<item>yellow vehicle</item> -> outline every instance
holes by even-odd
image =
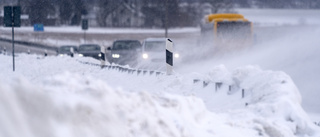
[[[239,14],[223,13],[225,14],[211,14],[206,16],[204,24],[201,27],[202,37],[206,39],[207,43],[207,44],[214,45],[216,49],[223,50],[231,50],[243,48],[252,45],[253,41],[253,26],[251,22],[246,19],[245,19],[243,15]]]

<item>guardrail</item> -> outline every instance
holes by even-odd
[[[57,47],[54,47],[42,44],[30,42],[24,41],[16,40],[14,41],[16,45],[17,44],[18,44],[26,46],[38,48],[50,50],[55,51],[56,51],[57,53],[58,49]],[[1,38],[0,37],[0,41],[5,42],[11,43],[12,41],[11,39]]]
[[[163,72],[150,70],[146,70],[130,68],[125,67],[118,65],[103,65],[87,62],[79,61],[80,63],[94,66],[101,67],[102,69],[115,70],[119,72],[131,74],[134,74],[141,75],[139,74],[148,75],[146,74],[158,76],[160,75],[164,75],[165,73]]]
[[[167,73],[163,72],[150,70],[144,70],[131,68],[123,67],[119,65],[104,65],[88,62],[79,61],[80,63],[100,67],[103,69],[113,70],[117,70],[119,72],[131,74],[135,74],[136,73],[137,75],[141,74],[145,75],[147,74],[151,75],[155,74],[156,76],[160,75],[164,75]],[[244,98],[245,98],[246,94],[246,90],[242,88],[241,88],[237,85],[230,85],[220,82],[205,81],[200,79],[194,79],[193,82],[194,84],[201,83],[202,83],[202,87],[205,88],[213,84],[215,85],[215,92],[218,92],[219,89],[223,87],[221,86],[228,86],[228,94],[231,94],[241,90],[241,97]],[[249,103],[244,104],[247,106],[248,104]]]
[[[194,84],[198,83],[202,83],[202,87],[205,88],[209,86],[210,85],[214,85],[215,92],[218,92],[222,87],[223,86],[227,86],[228,94],[232,94],[240,90],[241,90],[241,97],[244,98],[245,98],[246,94],[247,91],[243,88],[242,88],[237,85],[232,85],[226,84],[222,82],[217,82],[207,81],[199,79],[194,79],[193,82]],[[244,104],[247,106],[248,104],[249,103]]]
[[[316,123],[318,122],[314,122],[314,124],[320,127],[320,122]]]

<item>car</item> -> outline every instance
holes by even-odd
[[[111,63],[113,63],[121,65],[126,65],[133,66],[137,65],[139,58],[140,58],[142,45],[139,40],[117,40],[113,42],[112,46],[107,48],[108,51],[109,49],[108,61]]]
[[[67,56],[65,55],[69,56],[73,56],[73,54],[78,52],[78,47],[74,45],[63,45],[59,47],[58,51],[58,55],[61,56]]]
[[[166,44],[167,38],[148,38],[144,40],[142,47],[142,62],[147,63],[165,63],[166,61]],[[174,52],[174,59],[177,60],[180,56],[177,52]]]
[[[101,51],[105,50],[104,49],[104,48],[97,44],[82,44],[79,46],[78,53],[80,54],[77,54],[81,57],[92,57],[96,59],[101,59],[102,56]]]

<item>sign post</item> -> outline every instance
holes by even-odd
[[[40,34],[37,32],[43,32],[44,30],[44,25],[42,24],[34,24],[34,32],[36,32],[35,39],[35,41],[40,41]]]
[[[12,48],[13,64],[13,71],[15,71],[15,56],[14,52],[15,54],[14,41],[14,27],[20,27],[21,23],[21,7],[19,6],[5,6],[4,9],[4,26],[7,27],[12,27]]]
[[[82,22],[82,30],[84,30],[84,43],[86,43],[86,30],[88,30],[88,19],[83,19]]]
[[[169,39],[167,39],[166,42],[166,61],[167,75],[172,75],[173,65],[173,42]]]

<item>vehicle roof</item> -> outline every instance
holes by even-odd
[[[75,45],[62,45],[59,47],[78,47]]]
[[[248,22],[248,20],[244,18],[245,17],[241,14],[229,13],[220,13],[218,14],[213,14],[207,15],[207,22],[215,22],[230,21],[241,21]]]
[[[135,41],[140,42],[139,40],[132,40],[128,39],[125,39],[121,40],[116,40],[113,42],[124,41],[132,41],[137,42]]]
[[[80,46],[94,45],[99,46],[98,44],[82,44]]]
[[[166,38],[148,38],[143,41],[166,41]]]

